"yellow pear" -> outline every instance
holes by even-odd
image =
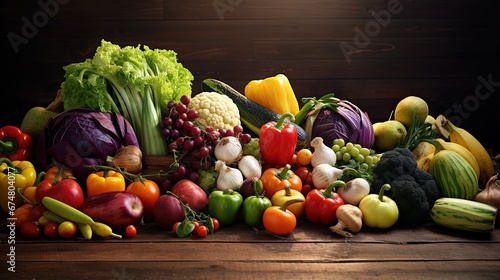
[[[33,138],[36,139],[43,130],[45,126],[50,119],[54,117],[59,113],[51,111],[43,107],[33,107],[26,113],[19,128],[25,133],[29,135]]]
[[[394,149],[400,145],[403,141],[406,136],[407,132],[406,128],[401,122],[394,120],[389,120],[383,122],[377,126],[377,128],[374,132],[375,138],[374,147],[377,152],[383,152]]]
[[[55,117],[62,109],[62,95],[61,90],[58,90],[55,99],[45,108],[39,106],[31,108],[25,115],[23,119],[19,128],[25,133],[29,135],[35,140],[43,130],[50,119]]]
[[[399,101],[394,112],[394,120],[401,122],[405,127],[405,128],[409,128],[413,122],[415,115],[422,124],[428,116],[429,110],[427,103],[422,98],[415,96],[408,96],[403,99]]]

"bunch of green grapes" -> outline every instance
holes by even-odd
[[[335,139],[333,142],[332,150],[336,153],[337,161],[336,165],[340,166],[347,165],[354,163],[357,163],[363,167],[367,169],[371,168],[379,159],[379,155],[376,154],[371,150],[369,148],[363,147],[359,144],[356,144],[349,142],[346,143],[344,139]]]
[[[255,158],[259,160],[261,159],[260,148],[260,143],[259,138],[253,137],[252,137],[249,142],[245,143],[243,146],[243,155],[251,155],[255,157]]]

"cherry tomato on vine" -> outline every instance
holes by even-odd
[[[58,236],[58,226],[59,226],[56,222],[50,221],[43,227],[43,232],[46,237],[53,238]]]
[[[178,222],[174,223],[174,224],[172,229],[175,234],[177,230],[177,226],[182,222]]]
[[[220,225],[219,220],[216,218],[212,217],[211,220],[212,218],[213,226],[213,231],[217,231]]]
[[[125,230],[126,236],[131,237],[135,237],[137,234],[137,230],[135,226],[133,225],[128,225]]]
[[[195,230],[197,235],[201,237],[206,237],[208,234],[208,227],[204,226],[205,225],[202,225],[198,226]]]

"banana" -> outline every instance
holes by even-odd
[[[77,223],[76,224],[78,229],[82,235],[84,239],[91,239],[93,234],[93,232],[91,226],[87,224]]]
[[[424,141],[422,141],[412,150],[413,157],[417,163],[417,167],[424,170],[428,172],[429,168],[430,162],[436,150],[436,147],[432,144],[428,142]]]
[[[450,121],[446,121],[446,128],[450,133],[449,140],[451,142],[459,144],[468,149],[474,156],[479,166],[480,172],[479,180],[482,184],[486,185],[487,181],[493,176],[494,172],[494,167],[493,162],[491,157],[487,151],[484,147],[471,133],[464,129],[453,125]]]
[[[466,148],[459,144],[452,142],[445,141],[441,139],[437,139],[431,142],[436,148],[436,152],[438,152],[442,150],[449,150],[454,151],[456,152],[466,160],[471,166],[474,170],[478,178],[480,177],[480,168],[478,163],[476,159],[472,153]]]
[[[71,221],[76,223],[89,224],[89,225],[95,223],[92,218],[79,210],[65,203],[47,196],[42,199],[42,204],[49,210],[63,218]]]

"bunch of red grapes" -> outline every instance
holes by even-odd
[[[192,99],[188,96],[184,95],[180,98],[180,102],[170,101],[167,105],[164,118],[160,125],[162,131],[162,135],[167,139],[168,150],[174,157],[173,171],[168,178],[170,184],[182,179],[188,179],[194,182],[198,182],[199,178],[198,170],[202,169],[207,170],[215,164],[214,149],[217,144],[223,137],[230,136],[237,137],[243,145],[250,142],[252,138],[250,134],[244,133],[242,125],[238,125],[230,129],[216,129],[210,126],[204,127],[199,125],[196,121],[199,115],[197,111],[187,107]]]

